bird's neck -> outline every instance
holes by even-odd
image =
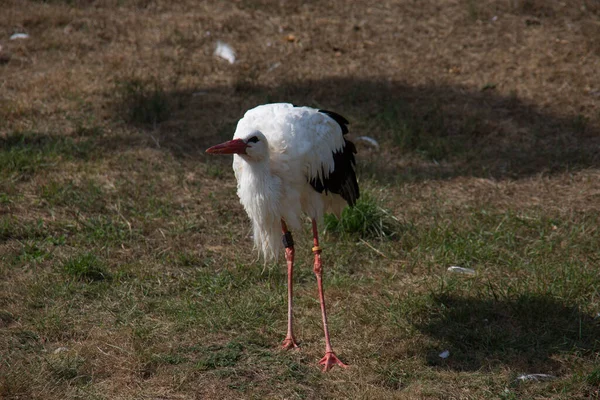
[[[281,181],[279,177],[271,173],[269,162],[248,162],[244,160],[236,167],[238,183],[238,196],[253,224],[253,235],[255,244],[267,258],[276,257],[280,244],[279,239],[281,230],[280,223],[282,214],[280,209],[281,193]]]
[[[246,162],[243,171],[241,183],[252,187],[254,193],[263,193],[268,190],[273,180],[273,177],[270,171],[269,163],[265,161],[261,161],[259,162]]]
[[[244,162],[238,184],[238,194],[246,209],[251,208],[265,207],[269,209],[273,208],[273,205],[278,204],[280,196],[280,179],[271,173],[269,164],[266,160],[259,162]]]

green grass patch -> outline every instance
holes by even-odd
[[[12,203],[13,203],[13,199],[11,197],[8,193],[0,193],[0,205],[8,205]]]
[[[24,245],[20,255],[18,256],[17,260],[24,263],[32,262],[34,263],[43,261],[50,258],[50,253],[39,243],[31,242]]]
[[[107,270],[103,262],[98,257],[91,253],[86,253],[84,254],[77,255],[67,260],[63,265],[63,271],[69,275],[80,280],[91,282],[109,280],[113,277],[111,275]]]
[[[226,173],[224,168],[222,164],[218,163],[214,163],[209,161],[207,161],[205,165],[205,170],[208,177],[215,179],[223,179],[226,175]]]
[[[376,368],[376,371],[380,379],[379,383],[384,386],[393,390],[399,390],[406,386],[406,382],[409,375],[403,368],[403,363],[399,362],[393,362],[391,363],[386,363]]]
[[[5,178],[17,176],[22,179],[27,179],[41,169],[52,168],[59,164],[61,160],[82,159],[88,159],[94,147],[93,143],[88,139],[82,138],[77,140],[70,137],[32,132],[16,132],[0,139],[0,176]]]
[[[9,215],[0,216],[0,241],[17,240],[38,240],[46,238],[48,234],[44,221],[40,220],[34,221],[21,221]]]
[[[187,358],[179,354],[155,354],[151,357],[153,361],[159,364],[176,365],[183,364],[189,361]]]
[[[41,187],[40,197],[46,201],[50,206],[59,207],[68,207],[88,212],[102,212],[105,208],[105,201],[106,195],[102,187],[92,180],[86,180],[78,185],[73,182],[62,183],[55,181],[51,181]]]
[[[129,240],[133,238],[137,232],[129,225],[121,219],[116,219],[114,216],[96,215],[80,221],[83,226],[82,232],[81,232],[83,240],[89,243],[121,243]]]
[[[595,387],[600,388],[600,367],[596,367],[593,371],[588,374],[586,378],[587,383]]]
[[[122,181],[116,182],[117,194],[122,213],[128,218],[132,217],[144,220],[148,220],[172,216],[173,212],[177,207],[170,198],[168,192],[161,186],[154,167],[153,171],[146,171],[137,178],[141,181],[134,185],[127,179]]]
[[[175,322],[178,330],[184,331],[193,327],[202,329],[208,332],[236,332],[243,327],[250,329],[262,327],[267,328],[277,321],[273,319],[273,314],[278,313],[285,309],[283,293],[285,293],[285,270],[279,267],[267,268],[259,264],[251,264],[222,269],[217,265],[211,268],[205,265],[201,268],[194,268],[194,276],[186,279],[185,292],[181,293],[182,297],[176,301],[167,299],[156,306],[164,315]]]
[[[176,264],[182,267],[201,267],[205,265],[205,261],[196,254],[188,252],[182,252],[178,254],[175,260]]]
[[[226,367],[231,367],[235,366],[242,356],[244,348],[240,343],[235,342],[231,342],[224,346],[210,346],[205,349],[203,358],[196,365],[199,370],[208,370]]]
[[[324,221],[326,232],[363,238],[368,239],[378,239],[391,238],[397,234],[400,227],[399,221],[388,211],[381,207],[373,196],[367,193],[363,193],[356,203],[354,207],[346,207],[343,211],[339,220],[335,215],[331,214],[326,215]]]

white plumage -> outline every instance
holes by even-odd
[[[281,231],[280,221],[282,217],[291,230],[300,229],[302,213],[319,221],[325,212],[333,212],[339,215],[346,202],[340,195],[327,191],[317,192],[309,182],[313,179],[326,180],[335,169],[334,154],[341,152],[346,142],[340,125],[329,115],[309,107],[295,107],[291,104],[279,103],[259,106],[246,112],[238,124],[233,138],[245,140],[252,137],[263,135],[268,146],[261,146],[258,141],[245,151],[249,154],[235,154],[233,162],[240,201],[253,223],[253,233],[255,244],[267,260],[274,258],[279,254]]]

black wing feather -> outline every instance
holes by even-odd
[[[326,110],[318,110],[318,111],[327,115],[337,122],[340,126],[342,130],[343,135],[347,134],[349,131],[347,125],[350,123],[347,119],[340,115],[334,112]]]
[[[311,186],[319,193],[326,192],[331,192],[342,196],[350,206],[354,205],[360,194],[355,171],[355,159],[356,149],[354,144],[350,141],[344,138],[344,147],[339,151],[333,153],[334,163],[334,171],[330,173],[328,177],[323,179],[313,178],[310,182]],[[348,126],[349,122],[342,116],[334,112],[323,110],[318,111],[327,115],[337,122],[340,126],[344,136],[348,131]]]

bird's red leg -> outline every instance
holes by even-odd
[[[282,232],[283,234],[283,242],[285,249],[285,254],[287,263],[288,279],[288,325],[286,339],[283,341],[282,348],[285,349],[297,348],[298,346],[293,334],[293,273],[294,251],[294,246],[291,232],[289,232],[286,223],[281,219]]]
[[[319,361],[319,364],[324,366],[323,372],[325,372],[335,365],[338,365],[342,367],[347,367],[344,363],[339,360],[332,349],[328,330],[326,310],[323,287],[322,277],[321,249],[319,246],[317,225],[314,219],[312,221],[313,238],[314,248],[313,246],[314,258],[314,271],[316,276],[318,287],[321,310],[326,344],[325,356]]]

